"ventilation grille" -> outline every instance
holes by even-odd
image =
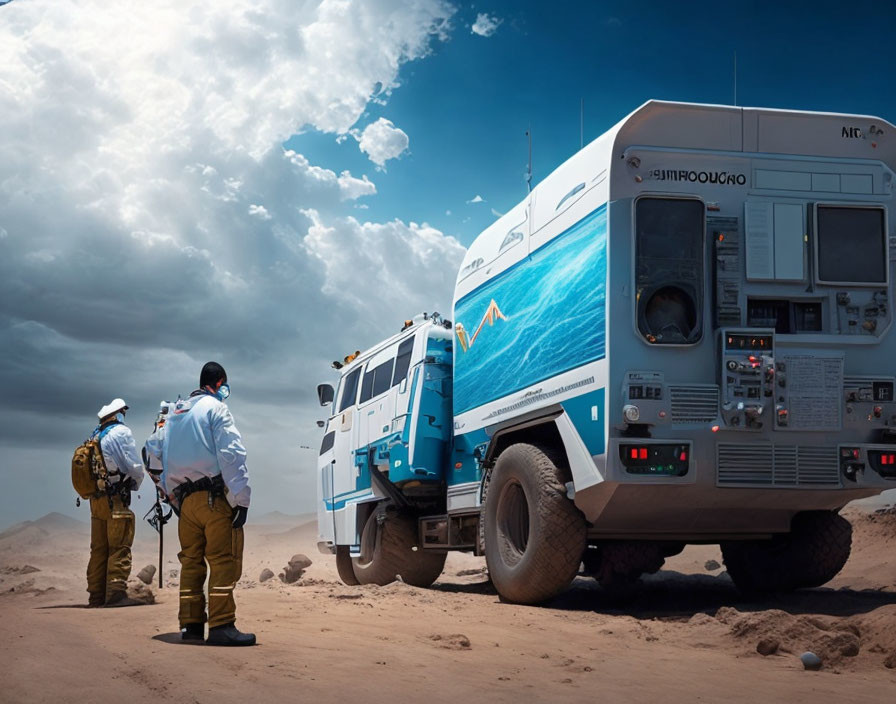
[[[833,487],[840,486],[839,458],[836,447],[797,446],[766,443],[744,444],[718,443],[717,448],[717,485],[732,486],[806,487],[816,486]]]
[[[704,385],[669,385],[671,408],[671,419],[673,424],[708,423],[716,419],[719,412],[719,389],[717,385],[708,384]]]

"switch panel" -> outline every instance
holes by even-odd
[[[721,351],[720,386],[722,390],[721,406],[722,418],[727,428],[732,430],[759,431],[769,422],[774,406],[774,393],[777,373],[774,357],[774,335],[772,330],[755,329],[743,330],[726,329],[721,331]]]

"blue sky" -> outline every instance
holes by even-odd
[[[738,102],[744,105],[868,113],[896,122],[896,85],[891,48],[896,32],[896,6],[829,3],[494,2],[472,5],[440,0],[307,0],[287,3],[250,0],[16,0],[0,5],[0,332],[0,472],[9,484],[0,499],[0,524],[73,507],[65,470],[73,449],[93,427],[97,408],[122,396],[141,444],[161,401],[191,392],[202,364],[212,358],[226,366],[233,391],[229,403],[248,446],[254,509],[302,512],[314,509],[316,451],[320,436],[314,386],[335,379],[329,362],[392,335],[406,318],[423,310],[449,312],[459,262],[476,234],[526,196],[527,126],[533,127],[534,185],[579,148],[581,99],[585,104],[584,139],[591,140],[649,98],[720,103],[733,101],[733,54],[738,56]]]
[[[370,105],[358,126],[384,116],[410,136],[410,150],[374,176],[379,194],[362,200],[370,217],[426,221],[467,244],[495,218],[491,208],[503,213],[524,197],[527,150],[525,131],[531,123],[533,134],[534,185],[579,148],[581,105],[584,99],[584,135],[587,143],[649,98],[728,104],[734,102],[734,57],[737,53],[737,101],[740,105],[874,114],[896,122],[896,80],[887,48],[896,36],[896,4],[882,3],[857,10],[843,3],[508,2],[480,4],[459,10],[450,40],[436,45],[431,56],[403,68],[399,86],[384,105]],[[369,172],[371,167],[353,139],[336,144],[335,136],[310,130],[287,141],[288,146],[335,171]],[[490,37],[475,35],[469,28],[481,12],[501,21]],[[479,194],[485,203],[466,203]]]

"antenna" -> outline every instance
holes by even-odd
[[[580,105],[580,149],[582,149],[584,144],[584,98],[582,98]]]
[[[532,167],[532,145],[531,122],[525,134],[528,139],[528,164],[526,177],[527,189],[527,193],[531,193]]]
[[[736,51],[734,51],[734,71],[733,75],[734,83],[734,106],[737,106],[737,58]]]

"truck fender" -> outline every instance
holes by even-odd
[[[494,433],[485,456],[485,466],[480,483],[478,500],[481,506],[491,468],[498,453],[499,440],[502,436],[524,430],[543,429],[548,424],[552,425],[562,444],[568,463],[572,480],[570,496],[601,483],[605,480],[606,459],[605,455],[592,458],[574,425],[564,410],[549,416],[535,419],[523,424],[503,428]]]

